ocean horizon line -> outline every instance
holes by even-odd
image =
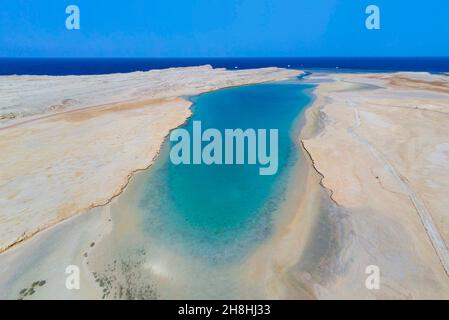
[[[133,57],[129,58],[123,57],[108,57],[104,58],[98,57],[31,57],[27,58],[19,57],[6,57],[0,58],[0,75],[52,75],[56,76],[71,75],[92,75],[122,73],[179,67],[186,67],[204,65],[210,65],[214,68],[239,69],[252,69],[274,67],[310,70],[337,70],[341,72],[359,71],[386,72],[413,71],[418,72],[449,73],[449,57],[351,57],[346,57],[232,57],[228,58],[222,57],[195,57],[179,58],[173,57],[143,58]]]
[[[232,57],[216,56],[209,57],[205,56],[195,56],[179,57],[175,56],[159,57],[154,57],[132,56],[128,57],[124,56],[110,56],[106,57],[96,56],[69,56],[65,57],[61,56],[46,56],[38,57],[26,56],[22,57],[0,56],[0,59],[350,59],[354,58],[363,59],[449,59],[449,56],[253,56],[255,57],[247,56],[234,56]]]

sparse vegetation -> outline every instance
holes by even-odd
[[[21,289],[19,293],[19,297],[18,298],[19,300],[23,300],[25,297],[30,296],[36,293],[37,288],[40,287],[44,286],[46,283],[46,281],[44,280],[38,280],[40,281],[35,281],[32,283],[30,287]]]
[[[142,272],[142,267],[144,262],[145,250],[141,249],[136,252],[136,254],[119,260],[120,261],[115,260],[111,263],[105,266],[104,271],[100,272],[94,272],[93,274],[96,281],[102,290],[103,294],[101,299],[115,299],[138,300],[150,300],[159,298],[155,285],[149,275]]]

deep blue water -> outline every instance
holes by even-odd
[[[182,246],[183,250],[196,257],[206,257],[209,261],[220,262],[229,261],[242,256],[253,245],[266,237],[271,231],[272,219],[285,199],[285,194],[291,171],[300,158],[299,147],[294,141],[297,137],[292,135],[299,115],[312,100],[310,93],[312,85],[272,83],[229,88],[201,95],[194,98],[193,115],[183,127],[192,132],[192,121],[201,121],[203,129],[215,128],[224,134],[224,129],[279,129],[279,169],[275,175],[267,176],[259,176],[259,165],[175,165],[170,162],[169,151],[174,142],[167,141],[155,163],[143,178],[144,186],[137,204],[145,231],[169,246]]]
[[[239,68],[255,68],[276,66],[303,69],[334,69],[338,67],[340,71],[360,70],[379,71],[417,71],[440,72],[449,72],[449,57],[435,58],[353,58],[346,58],[107,58],[103,59],[99,58],[35,59],[0,58],[0,75],[26,74],[35,75],[79,75],[121,73],[136,71],[143,71],[173,67],[192,66],[210,64],[214,67],[222,67],[230,69]]]

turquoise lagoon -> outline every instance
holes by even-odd
[[[306,107],[312,100],[311,90],[313,86],[296,81],[251,85],[224,89],[193,97],[192,115],[182,127],[187,129],[192,134],[192,121],[201,121],[202,129],[213,128],[219,129],[223,134],[225,129],[279,129],[279,167],[277,173],[271,176],[259,175],[259,165],[205,165],[175,165],[171,163],[169,155],[170,149],[174,143],[166,140],[157,159],[150,169],[140,175],[140,188],[134,204],[143,234],[151,235],[152,240],[161,243],[167,248],[173,248],[195,259],[200,259],[208,263],[221,265],[239,260],[272,232],[274,216],[279,213],[281,205],[286,201],[287,187],[294,170],[301,158],[298,137],[299,117]]]

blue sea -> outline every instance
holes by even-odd
[[[310,58],[287,57],[283,58],[28,58],[24,59],[12,58],[0,58],[0,75],[85,75],[119,73],[176,67],[194,66],[208,64],[217,67],[231,69],[270,67],[274,66],[287,68],[308,69],[331,69],[343,72],[360,70],[377,72],[386,71],[425,71],[437,73],[442,72],[449,72],[449,57],[391,58],[356,58],[350,57],[328,58]]]

